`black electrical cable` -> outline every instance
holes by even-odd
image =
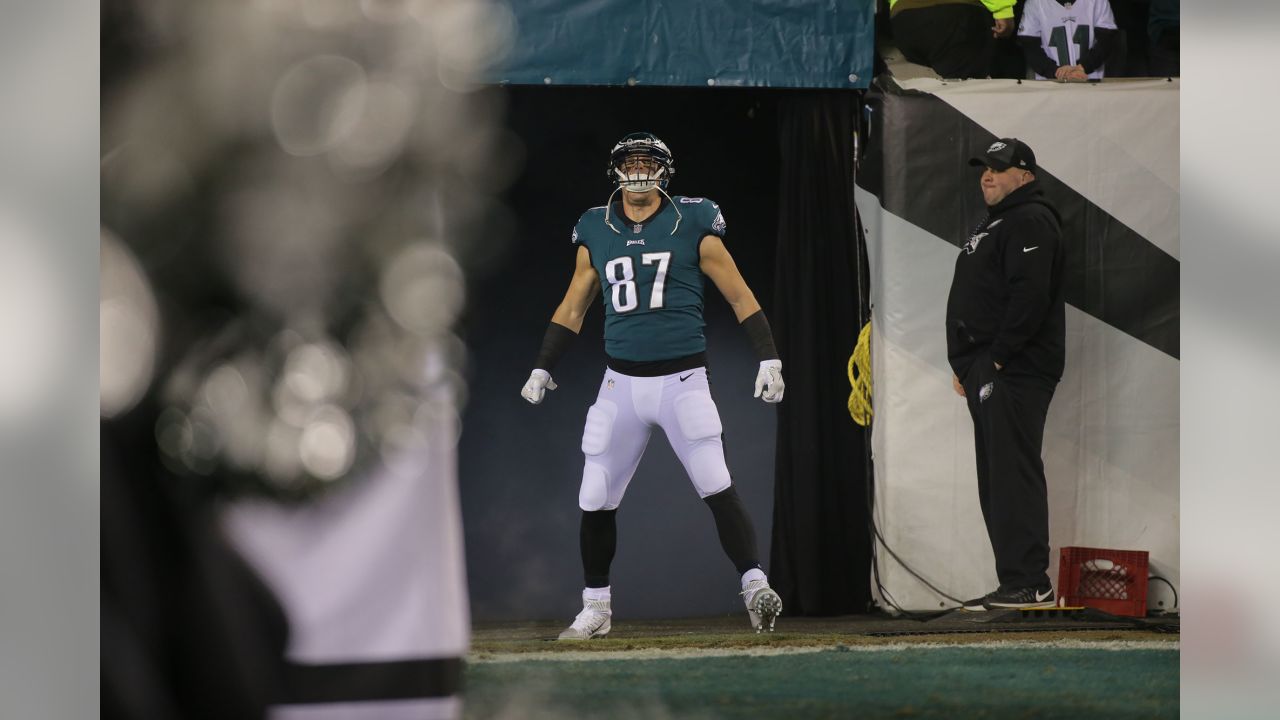
[[[879,595],[902,616],[913,619],[929,619],[963,606],[963,601],[941,590],[904,561],[889,545],[880,531],[874,517],[874,500],[873,491],[874,479],[869,439],[864,439],[864,475],[867,479],[867,498],[868,526],[870,531],[872,575]],[[908,611],[899,604],[882,582],[879,568],[880,556],[878,544],[907,572],[935,593],[956,603],[956,608],[947,608],[926,613]],[[853,220],[860,247],[855,249],[855,272],[857,285],[860,323],[864,323],[870,319],[870,313],[863,308],[862,264],[861,259],[866,246],[866,240],[855,203]],[[858,160],[855,150],[854,165],[855,178]],[[872,399],[874,419],[874,395]],[[855,127],[855,136],[858,131]]]
[[[879,594],[895,610],[901,615],[910,619],[926,620],[961,607],[963,602],[938,588],[922,576],[901,558],[888,544],[879,530],[874,518],[873,509],[874,505],[871,488],[872,486],[869,480],[867,492],[868,524],[871,534],[873,577]],[[934,592],[956,603],[956,607],[942,609],[925,613],[907,610],[900,605],[885,586],[880,576],[879,564],[880,560],[878,545],[882,546],[906,571]],[[872,471],[869,448],[864,459],[868,479]]]
[[[1152,580],[1157,580],[1163,582],[1168,585],[1173,594],[1174,605],[1171,610],[1165,610],[1161,612],[1171,612],[1179,610],[1179,598],[1177,590],[1169,580],[1160,576],[1151,575],[1148,579],[1149,583]]]

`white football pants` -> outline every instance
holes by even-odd
[[[585,460],[579,499],[580,508],[585,511],[612,510],[619,506],[647,445],[654,426],[661,427],[701,498],[726,490],[732,484],[723,451],[721,419],[710,393],[706,367],[698,368],[660,377],[632,377],[607,368],[595,403],[588,411],[581,445]]]

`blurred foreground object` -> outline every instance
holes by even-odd
[[[103,6],[102,321],[103,517],[103,705],[107,717],[453,717],[460,714],[458,678],[470,638],[455,464],[466,347],[452,330],[465,301],[464,271],[494,261],[494,246],[474,242],[502,212],[494,198],[518,172],[519,148],[500,130],[502,96],[477,83],[509,50],[514,29],[505,7],[483,0],[175,3],[139,0]],[[206,663],[170,663],[209,651]]]
[[[0,196],[0,275],[0,434],[18,433],[47,412],[48,399],[65,386],[72,343],[63,329],[70,325],[71,306],[62,290],[58,256],[51,250],[49,233],[36,225],[31,217],[5,198]]]

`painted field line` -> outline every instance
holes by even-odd
[[[906,650],[987,649],[1005,650],[1046,649],[1093,650],[1117,652],[1143,650],[1179,651],[1179,641],[1088,641],[1064,639],[1051,641],[1019,641],[1015,640],[987,641],[961,644],[925,642],[864,645],[837,645],[770,648],[766,647],[716,648],[644,649],[612,651],[553,651],[490,653],[478,653],[468,657],[467,662],[475,664],[545,661],[572,662],[626,660],[658,660],[726,657],[758,657],[806,654],[836,650],[859,653],[894,652]]]

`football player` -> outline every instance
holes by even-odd
[[[631,133],[613,147],[607,173],[616,186],[605,205],[584,212],[574,229],[571,241],[577,246],[575,271],[563,300],[554,312],[532,372],[520,394],[533,405],[541,402],[547,389],[556,389],[550,372],[578,332],[594,296],[602,296],[605,312],[605,342],[608,361],[596,402],[588,410],[581,446],[585,459],[579,497],[582,512],[580,538],[585,580],[583,609],[559,639],[586,639],[606,636],[611,628],[609,571],[616,547],[615,515],[655,426],[663,431],[698,493],[710,507],[723,548],[741,575],[741,588],[751,625],[757,632],[771,631],[783,605],[760,566],[753,525],[731,481],[723,452],[721,420],[709,390],[703,319],[704,276],[710,279],[732,307],[760,362],[753,392],[769,404],[782,401],[784,390],[781,365],[766,318],[723,243],[726,225],[718,205],[706,198],[667,195],[666,188],[676,169],[668,146],[651,133]]]

